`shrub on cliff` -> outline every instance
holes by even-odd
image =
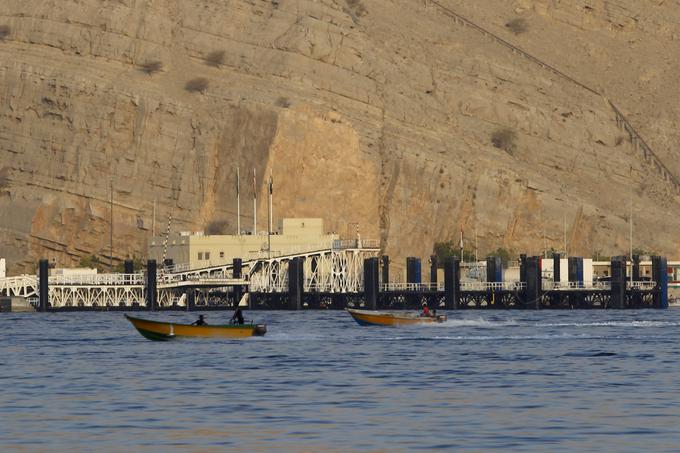
[[[516,133],[512,130],[508,128],[501,128],[493,132],[491,136],[491,141],[494,147],[501,149],[512,155],[516,148]]]
[[[0,25],[0,40],[4,39],[10,35],[11,29],[8,25]]]
[[[289,108],[291,105],[291,104],[290,100],[286,97],[280,97],[275,101],[275,105],[279,107],[285,108]]]
[[[197,92],[204,93],[208,88],[209,84],[209,80],[205,78],[200,77],[191,80],[186,83],[185,89],[190,92]]]
[[[433,253],[437,258],[437,266],[443,269],[445,260],[450,257],[455,257],[460,258],[460,253],[459,242],[455,242],[452,240],[441,242],[436,242],[433,247]],[[475,257],[474,250],[467,249],[463,248],[463,258],[465,262],[469,262],[474,261]]]
[[[205,231],[205,235],[214,235],[225,234],[229,222],[222,220],[213,220],[206,226]]]
[[[207,55],[204,60],[207,65],[215,67],[219,67],[224,64],[225,58],[225,51],[221,50],[219,51],[215,51],[211,52]]]
[[[516,36],[527,31],[528,27],[526,20],[522,18],[517,18],[512,20],[504,25],[511,30]]]
[[[148,61],[140,65],[140,70],[145,73],[149,75],[151,75],[161,71],[163,67],[163,66],[162,62],[158,61]]]
[[[0,189],[3,189],[9,187],[9,175],[10,171],[9,167],[5,167],[1,169],[0,170]]]
[[[358,23],[359,18],[366,14],[367,11],[361,0],[346,0],[347,7],[346,11],[352,18],[353,22]]]

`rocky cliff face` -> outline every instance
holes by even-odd
[[[60,265],[75,265],[84,255],[109,255],[110,192],[113,187],[114,259],[145,255],[155,201],[158,233],[172,215],[172,230],[197,230],[217,221],[235,231],[235,167],[241,168],[242,193],[250,194],[250,169],[257,168],[260,211],[265,214],[266,175],[273,171],[275,183],[275,216],[324,216],[331,230],[344,234],[350,222],[359,222],[363,237],[379,237],[386,252],[399,264],[406,255],[426,257],[435,241],[457,238],[462,227],[468,239],[478,232],[480,254],[502,247],[535,254],[549,247],[563,249],[565,223],[568,252],[614,254],[627,250],[629,213],[632,200],[636,247],[675,255],[680,251],[674,210],[680,207],[677,190],[668,177],[680,173],[674,144],[678,142],[679,94],[676,81],[680,10],[667,1],[641,7],[636,0],[560,2],[548,0],[437,0],[182,0],[55,1],[7,0],[0,3],[0,256],[8,257],[10,273],[33,270],[38,257],[54,258]],[[616,104],[658,157],[650,160],[624,129],[607,99]],[[539,58],[536,62],[502,45],[485,30]],[[593,91],[543,68],[544,61]],[[243,202],[244,226],[252,212],[251,203]],[[453,19],[456,12],[484,29]]]

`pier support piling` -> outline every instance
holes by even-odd
[[[389,256],[385,255],[384,254],[381,258],[381,263],[382,267],[381,271],[382,275],[382,279],[381,283],[385,285],[389,283]]]
[[[523,305],[527,308],[539,309],[543,294],[542,283],[542,277],[541,258],[537,256],[525,257],[522,262],[524,269],[526,286],[524,290],[523,299]]]
[[[500,257],[487,257],[487,266],[486,270],[487,276],[487,283],[498,283],[503,281],[502,266],[502,261]],[[496,293],[495,289],[490,287],[487,292],[487,307],[494,307],[496,304]]]
[[[460,299],[460,262],[458,258],[454,257],[447,257],[444,262],[444,279],[445,301],[445,309],[457,310]]]
[[[560,254],[556,253],[553,253],[553,281],[558,284],[561,280],[561,258]]]
[[[296,310],[302,309],[304,293],[304,275],[303,268],[304,262],[302,257],[296,257],[289,261],[288,268],[288,289],[289,309]]]
[[[438,281],[438,259],[436,255],[431,255],[430,260],[430,283],[434,285],[436,285]]]
[[[48,308],[49,304],[49,285],[48,281],[49,271],[49,265],[48,260],[42,258],[39,262],[39,312],[46,312]]]
[[[187,291],[186,308],[188,312],[192,311],[195,307],[196,293],[196,289],[192,288]]]
[[[157,264],[156,260],[147,260],[147,270],[146,301],[147,308],[153,311],[156,309],[157,301]]]
[[[654,299],[654,307],[657,308],[664,309],[668,308],[668,272],[667,261],[666,257],[654,256],[652,258],[652,277],[656,285],[653,297]]]
[[[613,257],[611,261],[611,292],[610,303],[612,308],[620,309],[625,308],[626,288],[626,257]]]
[[[379,289],[379,262],[377,257],[372,257],[364,259],[364,299],[366,308],[373,310],[377,309],[377,304]]]
[[[242,279],[242,258],[234,258],[232,262],[232,277],[235,279]],[[243,288],[239,285],[235,285],[233,288],[234,300],[234,307],[238,306],[241,300],[243,292]]]

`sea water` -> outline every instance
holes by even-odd
[[[360,326],[342,311],[250,312],[245,314],[269,325],[266,337],[235,340],[218,339],[154,342],[142,338],[120,312],[96,313],[0,314],[0,450],[38,451],[411,451],[415,450],[668,451],[680,449],[680,308],[663,311],[450,311],[448,323],[397,328]],[[198,313],[142,313],[144,317],[190,323]],[[222,323],[231,313],[204,313],[209,323]]]

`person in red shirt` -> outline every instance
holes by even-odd
[[[421,314],[421,317],[429,317],[430,315],[430,311],[426,302],[423,302],[422,307],[423,310]]]

